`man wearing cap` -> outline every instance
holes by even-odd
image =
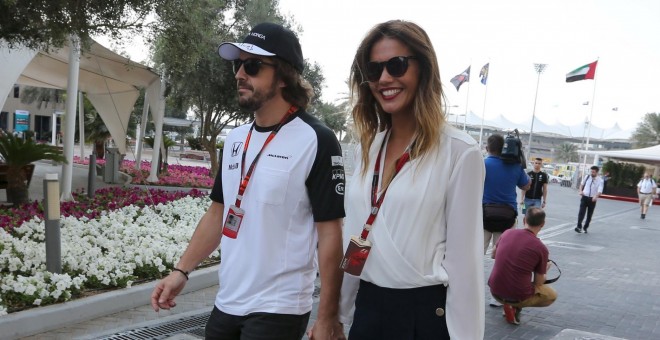
[[[305,111],[313,93],[310,85],[302,78],[303,58],[299,41],[293,32],[277,24],[263,23],[254,27],[242,43],[222,43],[219,48],[220,57],[233,61],[240,107],[254,112],[254,122],[232,130],[225,141],[221,166],[210,196],[212,204],[200,221],[188,247],[170,275],[159,282],[152,295],[152,305],[155,310],[175,307],[174,297],[183,289],[190,271],[217,249],[222,237],[222,263],[219,270],[220,286],[212,313],[206,326],[206,339],[301,339],[306,330],[312,306],[312,296],[317,270],[314,257],[317,253],[322,290],[317,319],[310,333],[312,339],[344,339],[343,329],[337,318],[339,290],[343,276],[339,266],[342,256],[341,220],[343,216],[344,172],[340,146],[333,132]]]

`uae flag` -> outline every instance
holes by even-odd
[[[456,88],[458,92],[459,90],[461,85],[464,83],[469,81],[470,72],[470,68],[469,66],[466,70],[452,78],[450,81]]]
[[[588,79],[594,79],[596,70],[597,62],[599,61],[595,61],[595,62],[582,66],[570,72],[566,76],[566,83],[573,82]]]

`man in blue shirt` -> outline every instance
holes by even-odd
[[[482,202],[484,206],[484,253],[486,253],[491,240],[494,247],[503,231],[514,226],[517,219],[517,199],[516,186],[524,191],[529,189],[531,181],[520,164],[506,162],[500,158],[504,144],[504,139],[502,135],[494,134],[487,139],[487,150],[489,154],[485,161],[485,166],[486,172]],[[492,218],[498,218],[500,222],[504,219],[504,224],[496,223]],[[490,304],[492,306],[500,306],[494,299]]]

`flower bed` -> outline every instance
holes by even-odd
[[[167,171],[162,172],[158,177],[158,182],[147,182],[151,168],[151,163],[148,161],[142,161],[140,165],[140,169],[135,169],[135,161],[128,160],[124,160],[120,166],[120,171],[129,174],[132,178],[132,184],[159,186],[190,187],[197,188],[212,188],[214,180],[210,175],[210,169],[205,167],[180,165],[176,164],[168,165]],[[82,160],[78,157],[74,155],[74,163],[86,165],[90,163],[88,157]],[[97,164],[104,164],[104,160],[97,160]]]
[[[118,287],[129,287],[134,281],[159,278],[170,269],[182,254],[198,222],[210,203],[208,196],[195,189],[187,193],[131,188],[110,188],[97,197],[98,201],[62,207],[61,232],[63,273],[58,275],[46,272],[43,216],[37,206],[24,210],[34,212],[33,218],[19,224],[14,228],[4,224],[0,231],[0,315],[30,307],[64,301],[83,295],[88,291]],[[0,211],[0,215],[4,216],[6,211]]]

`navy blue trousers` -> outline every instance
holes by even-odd
[[[445,314],[447,288],[443,285],[438,285],[407,289],[398,289],[384,288],[365,281],[361,280],[356,300],[356,307],[353,323],[349,333],[348,340],[427,340],[450,339],[447,328]]]

